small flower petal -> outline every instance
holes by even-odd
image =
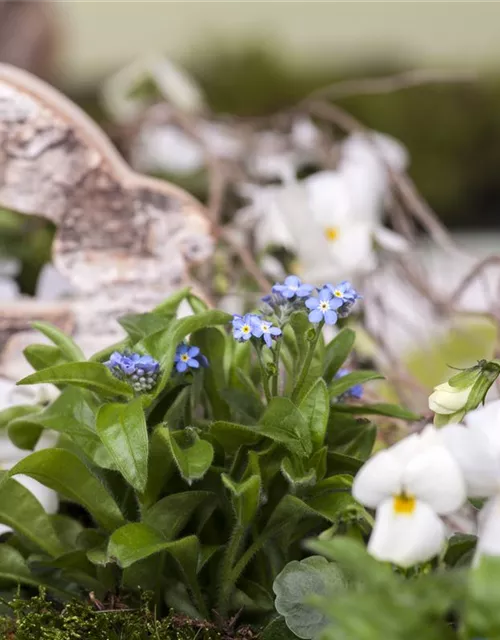
[[[461,507],[465,503],[467,497],[465,480],[458,464],[449,451],[443,446],[435,445],[410,460],[405,468],[402,481],[405,492],[425,502],[439,514],[449,514]]]
[[[496,496],[489,499],[485,504],[481,510],[478,517],[478,540],[473,564],[477,564],[482,555],[495,556],[500,556],[500,496]]]
[[[500,491],[500,466],[488,439],[481,431],[465,427],[461,425],[449,425],[440,430],[439,434],[444,444],[458,464],[464,476],[467,486],[467,493],[469,497],[482,497],[491,496]]]
[[[305,305],[308,309],[312,310],[316,309],[319,305],[319,300],[316,298],[312,297],[305,301]]]
[[[376,454],[366,462],[356,475],[353,482],[352,491],[353,496],[362,504],[371,508],[376,508],[383,500],[392,495],[397,494],[401,491],[401,480],[403,472],[403,468],[398,459],[392,454],[391,450],[385,450]]]
[[[336,312],[330,309],[331,310],[326,311],[325,316],[324,315],[326,324],[331,325],[335,324],[337,321],[338,317]]]
[[[443,523],[428,505],[416,499],[413,511],[409,513],[397,513],[395,509],[395,499],[391,497],[384,501],[377,510],[375,523],[368,546],[368,551],[376,558],[382,561],[387,561],[402,567],[407,567],[430,560],[440,552],[445,542],[445,528]]]
[[[309,313],[308,318],[311,323],[318,323],[322,321],[323,320],[323,316],[322,312],[318,309],[315,309]]]

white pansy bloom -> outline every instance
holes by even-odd
[[[434,391],[429,397],[429,409],[439,414],[447,415],[451,415],[464,409],[472,389],[472,384],[464,388],[453,387],[447,382],[434,386]]]
[[[365,506],[376,509],[376,519],[368,547],[369,552],[378,559],[406,567],[429,560],[440,552],[446,540],[446,529],[439,516],[452,513],[461,507],[466,499],[466,485],[460,467],[443,443],[439,433],[432,425],[428,425],[421,434],[414,434],[388,449],[377,454],[364,465],[355,477],[352,491],[355,498]]]
[[[407,153],[398,142],[387,136],[375,134],[370,139],[355,133],[343,141],[338,167],[334,170],[319,171],[299,182],[295,178],[293,159],[284,153],[267,154],[265,163],[274,165],[268,171],[281,179],[283,184],[279,186],[246,188],[252,203],[237,214],[237,223],[241,225],[250,224],[255,229],[257,250],[263,250],[274,245],[282,246],[296,253],[302,278],[309,281],[329,280],[338,277],[354,278],[356,274],[370,272],[377,264],[375,245],[388,250],[401,252],[409,248],[402,237],[382,226],[383,205],[388,192],[387,167],[399,172],[407,163]]]
[[[459,425],[450,425],[441,430],[441,438],[460,466],[466,481],[468,494],[471,497],[489,498],[479,513],[478,522],[478,541],[476,549],[476,561],[482,554],[500,556],[500,399],[486,404],[484,407],[471,412],[465,417],[466,427]]]

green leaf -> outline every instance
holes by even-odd
[[[448,383],[450,386],[462,389],[472,385],[480,374],[481,372],[481,367],[477,365],[462,372],[460,372],[449,378]]]
[[[197,605],[203,608],[202,615],[207,615],[197,581],[197,573],[199,564],[200,546],[197,536],[190,536],[174,541],[167,541],[158,531],[140,523],[132,523],[118,529],[111,537],[108,549],[108,553],[111,557],[115,557],[123,568],[127,567],[158,552],[165,551],[174,559],[186,584],[194,595]]]
[[[288,628],[283,617],[276,617],[264,628],[260,637],[263,640],[296,640],[297,636]]]
[[[500,558],[483,556],[474,570],[469,573],[468,590],[468,595],[466,603],[466,621],[467,638],[498,638],[500,633],[500,609],[498,605],[498,586],[500,579]]]
[[[337,452],[353,456],[361,460],[366,460],[372,451],[376,437],[377,430],[375,425],[364,419],[357,420],[349,414],[345,414],[332,412],[329,422],[328,431],[328,445]]]
[[[289,399],[281,397],[273,397],[259,423],[255,428],[258,433],[284,445],[293,453],[299,456],[309,456],[312,452],[312,448],[311,435],[307,423],[299,410]]]
[[[95,409],[91,394],[75,387],[67,387],[50,406],[29,419],[30,421],[47,429],[66,434],[83,452],[90,460],[99,466],[106,468],[112,468],[114,464],[95,431]]]
[[[26,562],[21,553],[6,543],[0,545],[0,581],[5,581],[37,587],[41,586],[44,584],[32,575]]]
[[[389,564],[380,562],[368,554],[367,550],[363,544],[356,540],[341,536],[338,536],[330,540],[311,540],[306,543],[307,548],[326,557],[326,558],[339,564],[351,576],[369,586],[379,588],[393,582],[394,576],[393,572]]]
[[[190,287],[185,287],[176,292],[171,295],[164,301],[158,305],[154,308],[152,313],[159,315],[168,315],[172,314],[175,315],[181,302],[190,294]]]
[[[51,345],[41,344],[31,344],[24,349],[23,352],[25,358],[32,367],[37,371],[66,363],[66,359],[59,348]]]
[[[301,460],[299,459],[286,457],[282,460],[281,467],[281,472],[290,485],[293,493],[296,493],[302,489],[313,485],[316,481],[316,470],[313,468],[305,470]]]
[[[9,438],[14,445],[20,449],[25,450],[33,450],[35,447],[43,431],[43,427],[30,420],[28,415],[27,417],[20,417],[10,422],[8,429]]]
[[[0,522],[10,527],[24,536],[45,552],[52,556],[56,556],[64,552],[64,548],[59,540],[48,516],[39,502],[29,490],[13,479],[6,478],[0,486]]]
[[[189,536],[178,541],[171,542],[166,540],[162,534],[149,526],[141,523],[132,523],[124,526],[113,533],[110,539],[108,550],[109,556],[116,558],[122,568],[126,568],[136,562],[161,551],[175,549],[176,546],[184,545],[188,542],[195,543],[193,549],[196,548],[196,563],[197,561],[197,553],[198,541],[195,536]]]
[[[158,435],[164,439],[168,446],[171,455],[183,479],[190,485],[196,480],[203,478],[212,463],[214,452],[212,445],[209,442],[202,440],[194,433],[192,437],[192,442],[182,449],[176,439],[183,440],[185,445],[189,437],[186,431],[171,433],[169,429],[163,427],[157,429]]]
[[[140,493],[144,492],[147,483],[148,465],[148,435],[146,421],[140,397],[127,404],[106,404],[100,407],[97,415],[96,428],[98,434],[120,472],[130,485]]]
[[[310,639],[318,638],[329,621],[326,615],[319,612],[317,608],[310,605],[309,601],[312,595],[333,598],[347,589],[347,584],[343,574],[337,564],[327,561],[324,557],[313,556],[300,561],[290,561],[276,578],[273,584],[273,590],[276,595],[275,608],[285,619],[288,628],[296,634],[299,638]]]
[[[254,424],[258,420],[262,413],[263,407],[262,401],[254,395],[253,391],[247,391],[236,388],[228,388],[220,391],[221,395],[231,409],[233,419],[246,424]]]
[[[118,321],[130,337],[132,344],[134,344],[151,334],[167,328],[175,318],[175,314],[161,315],[154,313],[128,314],[119,318]]]
[[[149,450],[148,473],[148,482],[142,499],[145,507],[150,507],[156,502],[166,482],[174,472],[176,467],[174,462],[170,453],[170,446],[161,431],[166,428],[160,426],[155,428],[150,441]]]
[[[216,498],[215,494],[207,491],[189,491],[173,494],[165,497],[155,504],[143,514],[143,522],[160,532],[164,535],[165,540],[172,540],[179,534],[186,525],[194,512],[199,506],[215,500]]]
[[[233,507],[236,515],[237,521],[241,526],[245,527],[251,524],[257,512],[260,502],[261,478],[256,474],[241,482],[235,482],[224,473],[221,476],[222,481],[231,494]]]
[[[354,476],[364,464],[364,461],[349,455],[337,452],[329,452],[327,456],[328,467],[328,471],[340,474],[349,474]]]
[[[296,311],[290,315],[290,325],[294,332],[296,340],[298,352],[298,358],[301,363],[305,357],[308,350],[308,343],[306,339],[307,332],[311,327],[306,313],[302,311]]]
[[[422,417],[398,405],[381,403],[374,404],[352,405],[337,403],[331,406],[331,412],[347,413],[355,415],[381,415],[413,421],[418,420]]]
[[[118,396],[133,397],[133,391],[131,386],[115,378],[107,368],[103,364],[95,362],[86,362],[84,363],[71,363],[58,365],[39,371],[24,378],[17,384],[24,385],[43,383],[64,384],[69,384],[85,388],[95,392],[100,395],[105,396]]]
[[[83,531],[85,531],[84,527],[81,522],[70,517],[59,514],[49,515],[50,521],[59,539],[67,549],[73,549],[77,547],[77,542],[78,538]]]
[[[208,311],[209,307],[206,302],[197,296],[190,293],[187,297],[190,306],[195,314],[197,314]]]
[[[65,358],[70,362],[85,361],[86,359],[84,353],[76,343],[68,336],[53,325],[49,323],[38,321],[32,323],[32,327],[38,330],[53,342],[58,347]]]
[[[42,409],[42,407],[35,405],[17,405],[15,406],[8,407],[0,411],[0,428],[7,427],[11,421],[21,417],[25,417],[35,413],[39,413]]]
[[[326,384],[323,379],[318,379],[317,381],[300,403],[299,409],[304,417],[311,435],[311,439],[314,449],[322,447],[324,441],[327,427],[329,414],[330,398]]]
[[[470,562],[477,543],[477,537],[469,534],[457,533],[448,539],[447,548],[444,560],[446,565],[451,566],[462,566],[466,561]]]
[[[137,348],[151,355],[160,362],[162,373],[161,379],[157,385],[156,392],[160,393],[169,379],[172,370],[176,348],[188,335],[207,327],[227,324],[233,319],[231,315],[218,310],[213,310],[180,319],[175,320],[168,328],[157,332],[149,336],[139,343]]]
[[[382,379],[385,377],[374,371],[355,371],[336,379],[335,379],[330,383],[329,388],[330,398],[336,398],[358,384],[363,384],[369,381],[377,379]]]
[[[224,365],[224,358],[226,343],[226,337],[222,330],[218,328],[207,328],[199,330],[193,337],[190,343],[194,346],[199,346],[201,353],[209,360],[209,367],[204,370],[203,382],[205,390],[211,406],[214,419],[224,420],[230,418],[230,409],[220,393],[221,390],[227,387],[227,377]]]
[[[356,334],[352,329],[344,328],[339,332],[325,348],[324,367],[324,371],[323,376],[326,381],[332,380],[349,355],[354,345]]]
[[[500,373],[500,366],[493,363],[488,363],[483,369],[473,386],[470,392],[464,409],[465,413],[477,408],[479,404],[484,403],[485,398],[490,388],[498,377]]]
[[[222,446],[227,454],[232,455],[242,446],[254,445],[260,440],[262,436],[256,432],[254,428],[239,424],[222,421],[211,423],[210,432],[213,436]]]
[[[84,506],[104,529],[112,531],[123,524],[123,517],[116,503],[101,483],[80,460],[77,456],[63,449],[46,449],[34,453],[28,456],[15,465],[10,471],[9,475],[25,474],[60,493],[70,499]]]

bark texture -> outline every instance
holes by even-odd
[[[57,91],[28,73],[0,63],[0,207],[47,218],[58,226],[52,254],[54,265],[71,283],[76,291],[71,305],[75,314],[77,336],[86,340],[93,336],[103,342],[120,334],[115,318],[125,313],[146,311],[180,287],[190,283],[189,268],[212,257],[213,241],[203,206],[186,192],[165,182],[136,174],[125,163],[100,129],[77,107]]]

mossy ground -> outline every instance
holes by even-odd
[[[0,640],[205,640],[254,640],[258,635],[248,627],[233,628],[231,624],[219,625],[209,622],[195,620],[173,613],[159,620],[146,598],[141,607],[136,609],[121,608],[109,609],[98,609],[94,604],[73,601],[63,606],[49,600],[42,594],[27,600],[15,598],[8,603],[12,616],[0,617]]]

